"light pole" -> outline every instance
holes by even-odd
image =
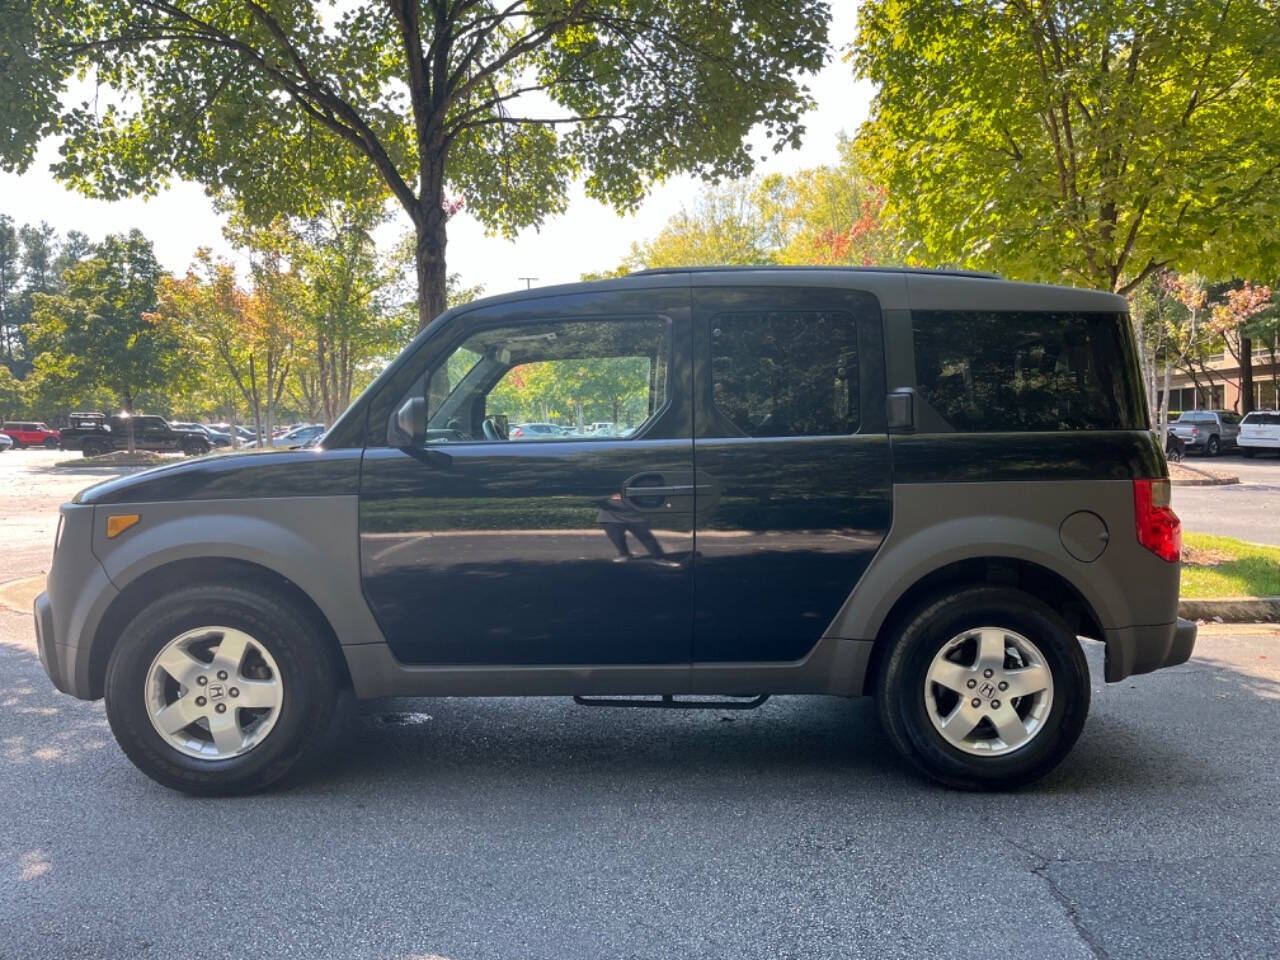
[[[532,282],[538,280],[538,277],[518,277],[518,279],[526,282],[526,289],[531,289]]]

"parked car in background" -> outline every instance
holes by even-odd
[[[0,453],[11,449],[14,445],[14,441],[8,434],[0,433]]]
[[[1188,450],[1202,452],[1209,456],[1216,456],[1225,448],[1236,447],[1242,419],[1232,411],[1202,411],[1185,411],[1170,425],[1170,432],[1183,442]]]
[[[510,429],[509,437],[513,440],[523,440],[557,438],[564,435],[563,428],[551,423],[532,422],[513,425]]]
[[[1261,451],[1270,450],[1280,451],[1280,411],[1253,411],[1246,415],[1241,422],[1239,435],[1237,441],[1241,453],[1248,458]]]
[[[150,415],[123,416],[119,415],[108,416],[99,412],[77,412],[70,415],[70,426],[61,432],[61,445],[63,449],[81,451],[84,456],[97,456],[118,450],[128,450],[131,435],[134,449],[155,452],[179,452],[192,457],[207,454],[212,447],[211,441],[202,430],[180,429],[170,424],[162,417]]]
[[[262,444],[262,448],[272,448],[278,450],[284,450],[295,449],[308,446],[310,442],[318,439],[324,432],[325,428],[323,424],[311,424],[299,426],[282,434],[273,435],[271,444]],[[256,449],[260,446],[255,440],[243,445],[250,449]]]
[[[198,431],[206,436],[214,447],[228,447],[232,444],[230,434],[215,430],[205,425],[192,422],[183,422],[171,421],[170,424],[174,429]]]
[[[59,445],[59,431],[49,428],[44,422],[20,421],[6,421],[0,427],[0,432],[9,436],[15,448],[32,447],[44,447],[48,449],[56,449]]]
[[[256,433],[250,428],[244,425],[240,424],[233,425],[226,422],[218,423],[204,424],[206,428],[231,436],[233,432],[239,439],[242,445],[247,442],[256,440]]]

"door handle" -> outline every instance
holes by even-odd
[[[677,485],[645,486],[628,486],[623,491],[625,496],[630,497],[689,495],[700,492],[710,491],[711,484],[675,484]]]

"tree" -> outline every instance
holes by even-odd
[[[1280,214],[1280,20],[1273,0],[1086,0],[1040,3],[1029,0],[916,0],[866,0],[859,12],[859,33],[850,56],[857,72],[879,86],[862,136],[875,178],[888,188],[888,207],[904,253],[911,261],[991,268],[1018,279],[1061,280],[1127,293],[1160,268],[1198,269],[1217,277],[1269,275],[1280,260],[1280,236],[1273,227]]]
[[[894,258],[880,215],[886,193],[865,173],[865,160],[855,141],[840,137],[838,163],[803,169],[789,175],[773,174],[760,181],[745,179],[706,187],[690,206],[683,207],[653,239],[633,244],[630,254],[617,269],[584,274],[584,280],[623,275],[638,268],[713,265],[796,264],[837,266],[893,262]]]
[[[157,190],[175,174],[235,194],[260,223],[278,214],[313,215],[324,198],[354,199],[380,187],[394,197],[413,223],[420,328],[446,307],[448,194],[460,199],[488,228],[509,233],[564,210],[570,182],[583,177],[587,194],[625,210],[636,206],[652,180],[690,171],[713,177],[744,175],[757,152],[747,138],[758,129],[778,147],[800,144],[802,114],[811,102],[797,75],[817,71],[824,62],[829,5],[823,0],[490,0],[365,0],[334,7],[314,0],[31,0],[3,22],[12,65],[0,74],[0,105],[15,112],[0,143],[0,164],[20,170],[31,162],[34,138],[55,133],[63,143],[58,175],[85,191],[107,197]],[[118,96],[62,109],[55,104],[69,77],[85,71]]]
[[[23,412],[25,399],[24,382],[16,378],[6,365],[0,364],[0,420],[7,420],[17,417]]]
[[[126,413],[134,412],[136,399],[145,391],[161,388],[187,372],[177,331],[153,317],[161,271],[150,242],[136,229],[125,235],[110,235],[94,248],[92,256],[68,268],[63,275],[61,293],[33,293],[32,321],[25,327],[34,359],[34,374],[45,393],[71,403],[92,396],[99,387],[107,387]]]
[[[838,143],[839,163],[806,169],[789,176],[774,174],[762,181],[758,200],[765,218],[771,225],[772,242],[777,246],[776,260],[785,264],[818,265],[885,265],[896,261],[881,216],[886,196],[885,189],[867,174],[865,159],[855,141],[842,135]]]
[[[1249,413],[1253,408],[1252,344],[1247,325],[1270,307],[1272,292],[1270,287],[1245,281],[1241,284],[1224,290],[1222,298],[1211,307],[1209,327],[1215,335],[1221,337],[1226,349],[1236,361],[1240,372],[1239,385],[1240,413]]]
[[[359,205],[329,205],[322,216],[293,227],[288,245],[289,257],[301,276],[304,306],[301,318],[306,328],[305,344],[295,363],[296,395],[309,414],[331,425],[349,404],[359,369],[371,361],[392,354],[412,336],[413,324],[407,330],[392,298],[398,272],[394,263],[384,262],[379,256],[371,232],[385,217],[381,204],[366,203]]]
[[[0,358],[6,371],[11,373],[23,354],[19,344],[20,316],[20,303],[21,257],[19,235],[10,217],[0,214]]]
[[[690,207],[683,207],[652,240],[633,245],[625,264],[629,269],[715,265],[748,265],[774,263],[775,257],[769,226],[760,207],[757,184],[751,181],[739,181],[706,188]]]
[[[207,250],[199,251],[196,263],[183,279],[165,278],[153,319],[185,332],[197,353],[217,358],[217,362],[206,367],[206,387],[215,394],[225,393],[227,376],[240,393],[253,418],[258,441],[269,445],[277,409],[289,380],[296,349],[300,287],[297,276],[287,266],[278,248],[280,230],[272,234],[251,233],[258,243],[251,262],[252,290],[246,291],[239,287],[233,265],[213,259]]]

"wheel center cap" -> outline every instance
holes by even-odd
[[[221,700],[225,695],[225,689],[223,685],[214,683],[216,684],[209,684],[206,689],[208,699],[211,701]]]
[[[994,683],[989,680],[983,680],[977,688],[978,695],[987,700],[992,699],[998,692]]]

